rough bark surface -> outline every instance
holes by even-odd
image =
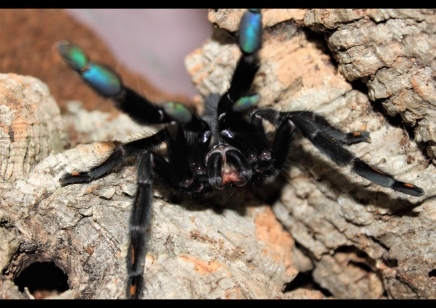
[[[261,51],[262,65],[255,81],[255,89],[262,97],[260,105],[284,109],[316,111],[345,131],[366,129],[371,132],[372,143],[357,144],[349,147],[357,156],[405,181],[414,183],[426,191],[425,197],[413,198],[375,185],[331,163],[305,139],[295,143],[288,170],[283,173],[286,181],[273,205],[273,211],[248,190],[237,191],[222,203],[222,208],[183,200],[180,205],[169,203],[163,187],[157,187],[146,264],[146,298],[322,298],[321,292],[300,289],[285,293],[281,292],[283,285],[293,280],[299,271],[311,274],[315,282],[337,298],[436,298],[436,201],[436,171],[434,165],[434,126],[432,41],[434,34],[434,10],[263,10],[264,44]],[[62,121],[51,120],[53,127],[46,126],[42,136],[58,135],[59,141],[47,142],[50,138],[44,137],[44,150],[34,150],[41,142],[28,142],[15,152],[13,171],[6,172],[9,161],[1,159],[0,224],[0,295],[4,298],[24,298],[11,281],[28,265],[37,261],[55,262],[69,277],[70,290],[60,296],[67,298],[123,298],[126,274],[124,257],[126,253],[129,209],[135,190],[135,167],[128,166],[115,173],[86,185],[72,185],[60,188],[57,179],[65,172],[85,170],[105,157],[113,144],[100,142],[82,145],[62,153],[57,145],[64,145],[63,131],[74,131],[80,143],[109,140],[122,142],[144,132],[125,118],[114,117],[104,113],[87,112],[75,103],[67,106],[71,114]],[[209,19],[218,26],[213,37],[202,47],[189,55],[186,64],[201,95],[225,92],[239,55],[234,36],[242,10],[210,10]],[[15,127],[2,118],[2,140],[10,141],[0,152],[15,147]],[[273,212],[292,235],[284,231],[274,218]],[[50,107],[50,119],[58,119],[57,111]],[[18,109],[27,110],[28,101],[22,100]],[[11,112],[1,111],[0,116],[11,119]],[[16,80],[21,77],[9,75],[0,80]],[[26,155],[33,152],[42,154],[29,160]],[[379,97],[382,84],[389,90]],[[0,107],[7,106],[11,99],[0,102]],[[402,116],[400,120],[390,117],[397,113]]]
[[[260,106],[273,106],[278,109],[315,111],[324,116],[333,124],[346,131],[370,130],[372,142],[348,146],[351,151],[369,163],[390,173],[400,180],[413,183],[423,188],[427,194],[420,198],[410,197],[373,184],[343,168],[338,168],[321,154],[306,140],[300,140],[295,146],[290,158],[290,168],[286,170],[288,181],[272,209],[297,242],[296,265],[301,272],[311,272],[314,280],[334,296],[340,298],[436,298],[435,194],[436,180],[434,141],[435,128],[434,77],[436,23],[434,10],[274,10],[263,10],[264,42],[261,52],[262,64],[255,83],[255,90],[261,94]],[[214,35],[205,45],[188,56],[186,64],[199,91],[204,95],[215,92],[222,93],[227,87],[239,53],[234,36],[242,10],[210,10],[209,19],[218,26]],[[401,119],[391,117],[400,113]]]
[[[129,166],[104,178],[85,185],[72,185],[61,188],[58,181],[62,173],[88,169],[106,156],[112,147],[112,143],[91,143],[60,153],[68,124],[91,140],[112,137],[124,129],[124,139],[134,124],[123,118],[125,125],[119,128],[120,119],[115,118],[108,122],[108,112],[86,112],[73,102],[69,108],[74,114],[61,120],[60,111],[45,86],[35,78],[1,74],[2,123],[10,123],[3,130],[4,149],[16,149],[14,155],[3,153],[10,160],[2,159],[2,170],[13,168],[11,172],[2,172],[1,184],[0,237],[1,286],[3,298],[20,298],[24,296],[9,283],[33,262],[53,262],[68,275],[70,289],[62,297],[101,298],[123,298],[126,278],[125,257],[128,244],[128,221],[131,203],[136,189],[136,172],[134,166]],[[184,202],[180,205],[168,203],[158,189],[155,194],[146,266],[147,289],[144,298],[284,298],[281,288],[299,273],[292,264],[293,240],[276,219],[269,206],[259,203],[253,196],[240,194],[220,209],[207,204],[191,204]],[[92,123],[100,122],[108,125],[106,135],[95,135],[94,127],[81,125],[90,118]],[[43,145],[44,149],[37,159],[27,162],[26,158]],[[35,131],[37,121],[46,125]],[[33,112],[22,112],[28,110],[33,107]],[[39,140],[40,135],[46,142]]]

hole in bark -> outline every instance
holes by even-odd
[[[29,290],[29,291],[36,299],[43,298],[53,295],[59,294],[69,289],[68,282],[68,276],[52,262],[35,262],[23,270],[19,276],[15,279],[15,283],[21,292],[23,292],[26,286]]]
[[[312,271],[308,271],[310,272],[299,272],[295,279],[289,283],[285,285],[285,288],[283,292],[287,292],[295,290],[301,288],[312,290],[317,290],[321,292],[324,296],[329,297],[333,295],[326,289],[322,288],[319,284],[315,282],[312,276]]]
[[[429,272],[429,277],[433,279],[436,279],[436,269],[434,269]]]
[[[394,267],[398,267],[398,260],[396,259],[388,259],[384,262],[388,265],[393,268]]]
[[[351,246],[339,246],[335,251],[335,256],[336,262],[345,266],[350,265],[361,269],[366,272],[376,272],[376,264],[375,260],[368,256],[365,252],[360,250],[355,247]]]
[[[357,79],[351,82],[351,84],[353,89],[357,90],[362,93],[366,94],[368,93],[368,89],[367,84],[362,81],[362,79]]]
[[[350,260],[348,264],[350,264],[363,270],[367,272],[371,272],[373,271],[371,267],[368,265],[362,262],[356,262],[352,260]]]

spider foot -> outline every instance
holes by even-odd
[[[64,40],[57,43],[57,50],[62,57],[72,69],[79,73],[82,78],[95,90],[104,97],[113,97],[119,94],[123,88],[122,82],[119,76],[109,68],[89,61],[87,56],[81,48],[65,40]]]
[[[418,197],[424,195],[424,190],[410,183],[406,183],[398,181],[397,181],[393,184],[392,189],[410,195]]]
[[[347,133],[345,137],[342,141],[342,143],[347,144],[351,144],[363,142],[371,143],[371,140],[370,135],[368,131],[352,131],[354,132]]]
[[[417,197],[424,195],[424,190],[412,184],[399,181],[395,179],[390,175],[386,173],[375,167],[369,165],[364,162],[358,158],[353,159],[353,165],[352,170],[359,175],[367,179],[372,182],[384,187],[387,187],[400,192]]]
[[[62,176],[59,180],[61,184],[61,186],[65,186],[70,184],[81,183],[88,183],[92,181],[93,179],[89,176],[87,172],[75,172],[71,173],[67,173]]]
[[[248,54],[252,54],[256,52],[261,48],[262,42],[262,21],[261,16],[260,9],[248,9],[243,15],[240,22],[239,29],[239,46],[242,52]]]
[[[141,274],[137,276],[132,276],[128,278],[127,285],[127,297],[130,299],[137,299],[141,298],[143,287],[144,289],[144,279]]]

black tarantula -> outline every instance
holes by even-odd
[[[127,158],[134,157],[138,158],[137,190],[130,218],[130,241],[127,258],[128,277],[126,292],[127,298],[140,298],[144,287],[143,271],[146,252],[145,236],[150,217],[153,196],[152,183],[155,174],[173,193],[182,193],[192,197],[201,197],[214,190],[222,190],[229,186],[240,186],[257,183],[276,175],[282,170],[287,159],[295,130],[299,130],[304,137],[308,139],[323,153],[339,166],[350,166],[353,172],[379,185],[413,196],[423,196],[424,190],[411,184],[398,181],[388,174],[364,162],[342,146],[370,140],[368,131],[342,132],[329,124],[327,120],[313,112],[305,111],[282,112],[269,108],[254,109],[259,100],[259,95],[248,93],[260,65],[258,52],[262,44],[262,27],[260,9],[250,9],[243,14],[239,27],[239,46],[242,53],[232,77],[229,89],[223,95],[214,94],[205,98],[205,112],[201,115],[193,114],[181,103],[169,102],[162,105],[155,104],[122,84],[120,77],[107,67],[90,62],[79,47],[65,41],[58,42],[58,51],[71,68],[80,74],[83,80],[102,96],[111,98],[119,109],[126,113],[139,124],[165,124],[164,128],[155,134],[116,147],[107,159],[87,172],[66,173],[60,180],[61,185],[90,182],[107,174],[125,164]],[[268,138],[263,125],[264,119],[276,127],[274,138]],[[163,143],[167,145],[167,160],[152,150]]]

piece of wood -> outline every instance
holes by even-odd
[[[415,198],[375,185],[343,168],[338,168],[321,154],[305,139],[295,145],[286,171],[288,182],[273,207],[274,212],[291,233],[303,252],[294,255],[305,256],[295,264],[300,270],[311,273],[317,283],[337,298],[435,298],[436,257],[435,252],[435,193],[436,181],[434,136],[435,132],[434,76],[435,50],[435,10],[333,9],[295,10],[262,10],[265,28],[263,47],[261,51],[262,64],[255,83],[255,89],[261,96],[260,106],[273,106],[278,109],[315,111],[326,117],[331,123],[346,131],[369,130],[373,142],[348,146],[351,151],[369,163],[390,173],[400,180],[413,183],[426,191],[425,197]],[[203,95],[226,90],[239,53],[234,36],[242,10],[210,10],[209,19],[218,26],[213,37],[205,45],[188,55],[187,66],[198,89]],[[312,262],[312,268],[305,260],[308,256]]]
[[[128,243],[128,219],[136,187],[136,172],[134,166],[127,166],[120,171],[88,184],[61,187],[58,181],[63,173],[88,169],[107,155],[114,144],[100,142],[79,146],[61,153],[66,134],[67,121],[61,121],[59,110],[44,84],[33,78],[10,74],[0,76],[2,123],[8,123],[2,131],[3,148],[15,154],[5,153],[2,161],[1,198],[1,254],[2,284],[5,288],[31,264],[37,262],[53,262],[68,275],[69,291],[63,296],[79,298],[124,298],[126,277],[125,258]],[[144,298],[283,298],[282,287],[299,273],[292,264],[293,240],[277,221],[269,206],[261,203],[249,194],[236,193],[222,208],[217,208],[206,202],[199,204],[186,201],[179,205],[169,203],[159,191],[166,192],[161,186],[155,193],[145,273],[146,285]],[[109,121],[108,132],[119,130],[118,121]],[[3,298],[19,298],[8,288],[3,290]],[[43,146],[45,153],[32,160],[30,154]],[[90,117],[84,111],[76,114],[85,118]],[[103,122],[108,114],[100,113]],[[83,120],[74,121],[80,125]]]
[[[318,112],[335,125],[347,131],[366,129],[371,132],[372,144],[357,144],[349,147],[357,156],[405,181],[421,186],[427,192],[424,197],[414,198],[372,184],[345,169],[334,166],[306,140],[300,140],[295,145],[280,193],[273,205],[273,211],[298,244],[281,228],[264,202],[245,189],[230,197],[221,213],[209,205],[183,201],[181,205],[168,203],[163,189],[156,189],[149,253],[146,262],[146,279],[150,284],[144,296],[155,298],[317,298],[320,294],[298,290],[283,294],[281,288],[300,272],[310,272],[315,282],[337,298],[435,298],[436,257],[435,250],[436,171],[434,165],[434,141],[433,66],[434,10],[317,10],[263,10],[265,30],[261,53],[262,63],[254,88],[261,94],[260,106],[273,106],[278,109],[309,110]],[[85,169],[104,158],[112,143],[93,143],[62,152],[50,142],[45,142],[45,154],[31,160],[25,157],[40,143],[28,142],[17,157],[29,164],[18,164],[11,173],[2,159],[0,170],[10,178],[2,178],[0,197],[1,263],[3,270],[0,281],[3,299],[22,297],[9,281],[32,262],[45,260],[54,262],[69,275],[70,291],[64,297],[101,298],[123,298],[126,273],[124,258],[127,240],[127,222],[131,200],[135,190],[135,168],[130,166],[93,183],[60,188],[57,180],[63,172]],[[225,91],[239,54],[233,34],[243,10],[210,10],[209,19],[218,26],[212,38],[188,56],[186,66],[202,95]],[[123,140],[123,133],[106,114],[90,114],[71,104],[72,112],[57,129],[59,144],[64,145],[63,129],[80,130],[78,124],[91,118],[107,125],[107,131],[93,135],[91,127],[80,132],[82,142]],[[4,126],[2,138],[9,139],[15,127]],[[398,113],[402,118],[391,118]],[[281,185],[280,176],[275,183]]]

